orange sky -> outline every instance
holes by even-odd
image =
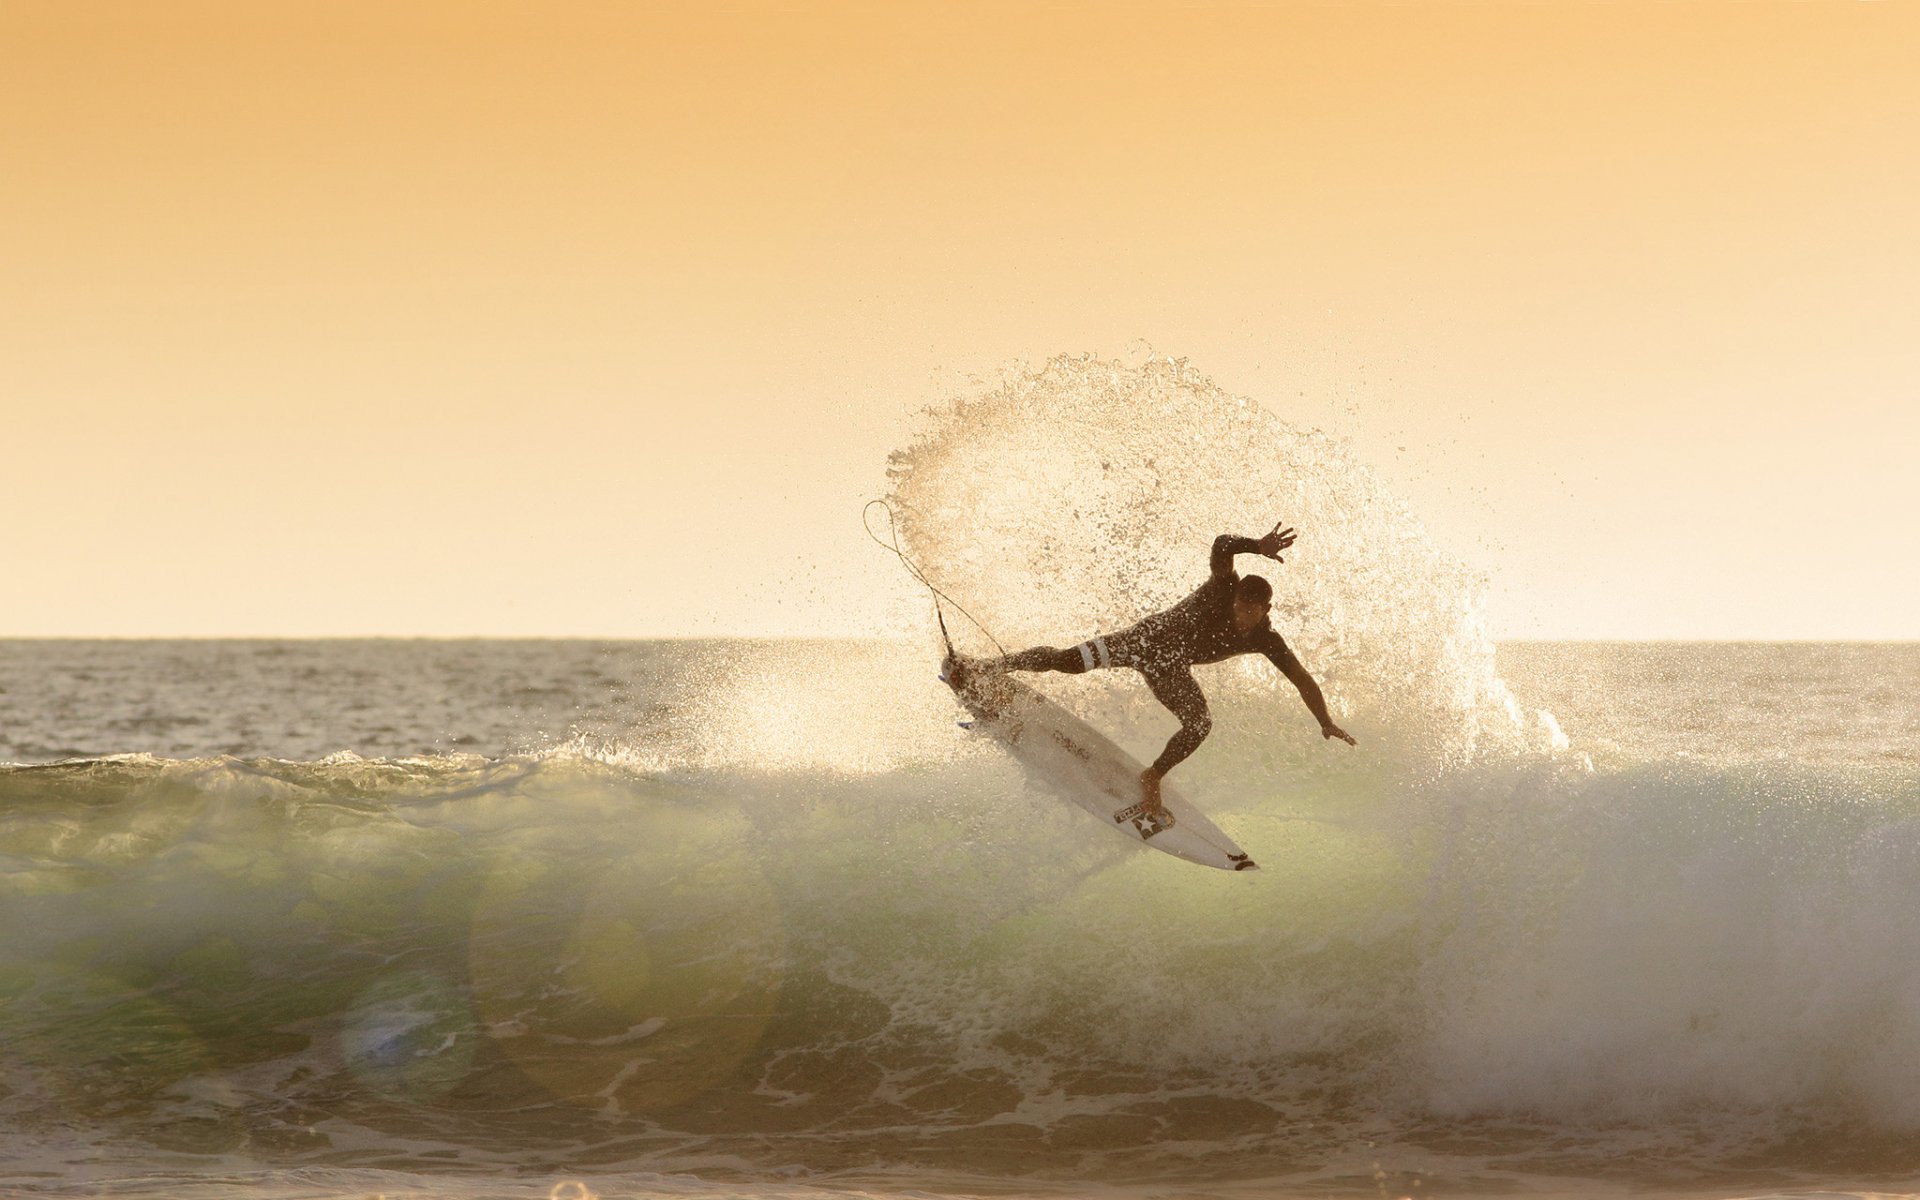
[[[1548,637],[1920,637],[1920,301],[1920,5],[1548,5],[193,3],[0,2],[0,488],[12,585],[0,590],[0,635],[666,634],[876,631],[902,581],[859,531],[858,509],[937,380],[1064,352],[1118,355],[1141,338],[1289,419],[1352,437],[1453,552],[1489,573],[1497,632]]]

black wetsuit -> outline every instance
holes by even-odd
[[[1222,534],[1212,544],[1209,580],[1173,607],[1145,618],[1126,629],[1065,649],[1039,647],[1006,657],[999,665],[1008,670],[1078,672],[1107,667],[1125,667],[1141,671],[1152,694],[1180,720],[1181,726],[1152,766],[1162,775],[1193,752],[1212,729],[1207,702],[1191,672],[1191,667],[1249,653],[1263,653],[1291,680],[1300,669],[1297,660],[1267,618],[1243,634],[1233,624],[1233,597],[1238,578],[1232,562],[1237,554],[1255,552],[1258,540]]]

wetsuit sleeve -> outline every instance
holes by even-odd
[[[1297,689],[1307,707],[1324,729],[1332,723],[1323,695],[1316,682],[1277,632],[1270,629],[1257,647]]]
[[[1255,552],[1259,544],[1258,540],[1241,536],[1222,534],[1213,541],[1210,559],[1210,572],[1214,576],[1232,573],[1234,557],[1238,554]]]
[[[1268,628],[1260,638],[1256,647],[1258,651],[1269,659],[1275,667],[1291,680],[1295,678],[1296,672],[1304,673],[1304,668],[1278,632]]]

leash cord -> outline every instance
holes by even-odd
[[[891,507],[883,498],[869,501],[862,509],[862,524],[869,537],[879,545],[895,554],[916,580],[928,588],[935,598],[936,614],[943,638],[950,652],[953,649],[939,601],[944,600],[969,620],[1005,656],[1005,648],[989,630],[963,606],[932,583],[918,566],[899,546],[895,518]],[[888,516],[890,541],[880,539],[871,527],[869,516],[871,508],[880,506]]]

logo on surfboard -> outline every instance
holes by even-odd
[[[1171,812],[1164,809],[1150,812],[1143,804],[1137,804],[1114,813],[1115,823],[1125,824],[1130,822],[1145,841],[1177,824]]]

